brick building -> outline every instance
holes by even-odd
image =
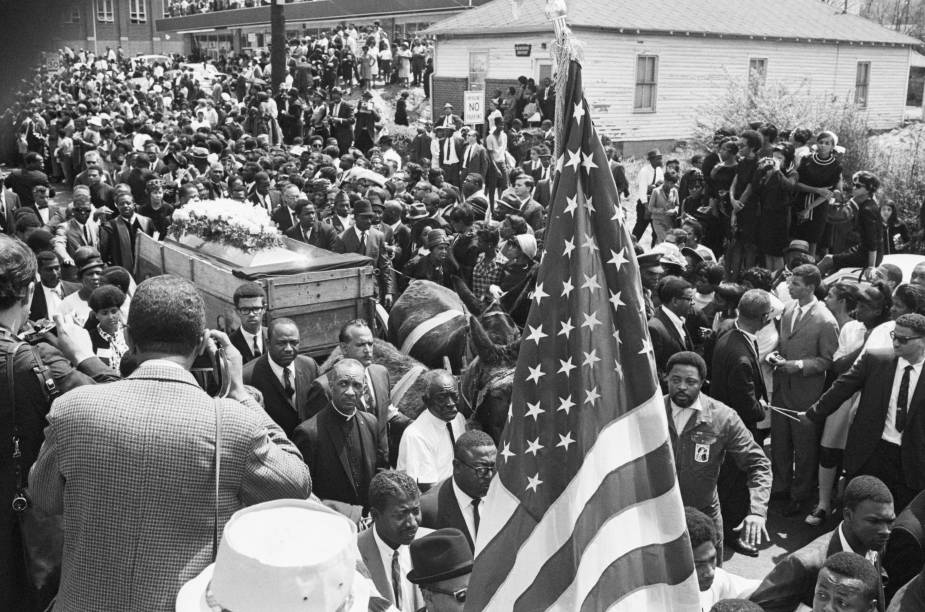
[[[75,49],[81,48],[102,53],[109,47],[114,49],[121,47],[127,55],[144,54],[171,54],[185,51],[183,37],[168,32],[162,33],[155,30],[155,21],[165,16],[165,0],[60,0],[60,11],[53,17],[60,21],[54,32],[53,42],[58,47],[66,45]]]

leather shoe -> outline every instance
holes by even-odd
[[[802,503],[798,501],[791,501],[784,510],[782,514],[785,517],[792,517],[797,515],[802,512]]]
[[[759,551],[756,547],[749,544],[740,538],[732,540],[726,544],[733,550],[741,554],[751,557],[759,557]]]

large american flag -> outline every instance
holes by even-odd
[[[583,95],[580,64],[572,60],[563,96],[566,122],[557,161],[545,248],[517,365],[512,403],[499,450],[497,478],[493,481],[483,510],[466,611],[568,610],[685,611],[700,609],[697,583],[671,451],[664,403],[660,394],[646,322],[638,268],[609,165]]]

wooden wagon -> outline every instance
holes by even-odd
[[[338,344],[338,331],[343,324],[353,319],[366,319],[372,326],[375,314],[374,291],[374,271],[368,258],[354,254],[337,254],[286,238],[286,247],[250,253],[187,235],[177,240],[168,238],[161,242],[140,233],[138,237],[135,277],[140,282],[146,278],[166,273],[179,275],[192,281],[201,291],[206,303],[207,325],[227,331],[235,330],[240,324],[232,299],[235,289],[248,279],[260,283],[267,293],[266,321],[282,316],[294,320],[301,332],[301,352],[322,359]]]

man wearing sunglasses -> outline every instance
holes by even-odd
[[[426,605],[424,609],[428,612],[463,612],[467,596],[468,586],[473,564],[473,554],[468,545],[464,534],[457,529],[445,528],[430,533],[410,543],[410,553],[413,570],[406,577],[420,588]]]
[[[844,468],[848,478],[860,475],[872,475],[882,480],[894,496],[896,509],[905,507],[914,495],[925,488],[925,378],[921,377],[923,362],[925,358],[925,316],[913,313],[899,316],[892,334],[893,351],[865,351],[848,372],[844,373],[805,415],[804,419],[820,424],[858,390],[862,393],[856,415],[849,431],[844,458]]]

